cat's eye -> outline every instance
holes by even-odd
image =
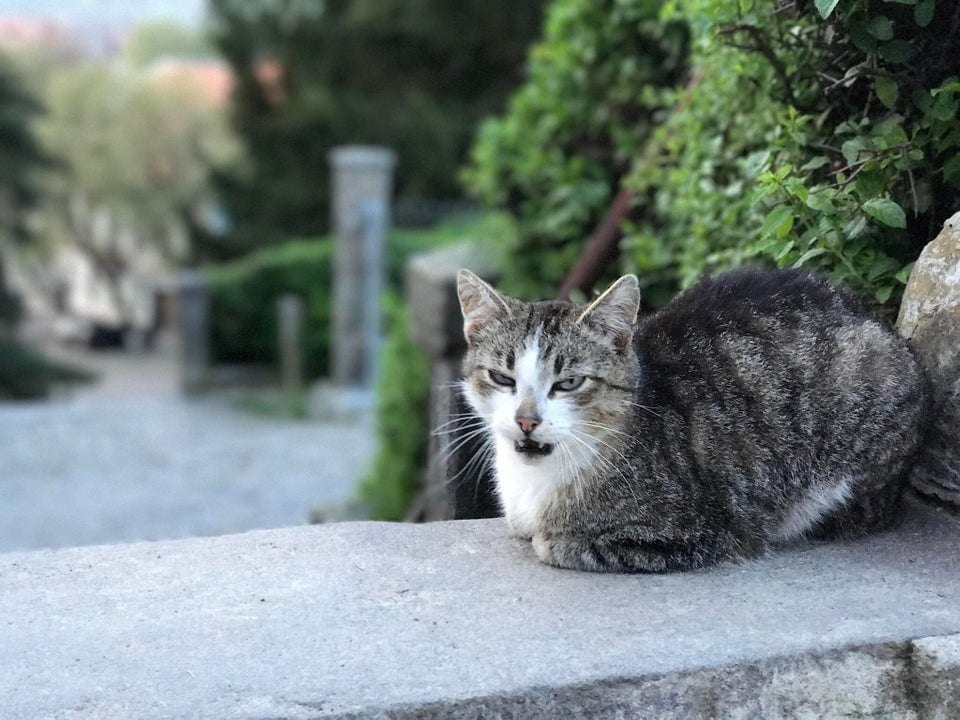
[[[489,378],[496,384],[505,387],[515,387],[515,380],[504,374],[491,370],[489,370]]]
[[[567,392],[572,391],[580,387],[585,382],[585,377],[581,376],[573,376],[557,382],[552,386],[552,390],[557,390]]]

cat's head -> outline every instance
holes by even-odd
[[[512,449],[527,463],[539,463],[549,456],[575,466],[588,463],[600,443],[613,443],[632,404],[639,371],[632,340],[640,299],[637,277],[625,275],[588,307],[557,301],[528,303],[503,295],[468,270],[459,271],[458,290],[468,348],[464,362],[464,393],[476,412],[487,422],[501,451]]]

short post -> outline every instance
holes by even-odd
[[[462,358],[466,347],[456,285],[457,271],[462,267],[467,267],[490,281],[495,281],[494,263],[479,248],[462,244],[419,255],[409,261],[405,269],[406,296],[411,318],[411,334],[414,341],[431,358],[430,428],[436,430],[430,436],[424,492],[413,519],[424,521],[494,517],[500,514],[494,494],[490,469],[482,459],[483,440],[479,438],[466,439],[471,424],[464,420],[470,410],[460,392],[458,382],[462,377]]]
[[[303,385],[303,330],[305,315],[305,304],[302,298],[293,294],[284,294],[277,301],[278,323],[278,339],[281,386],[285,392],[295,393],[301,390]]]
[[[181,387],[184,393],[193,394],[203,389],[208,379],[209,361],[210,309],[209,291],[206,276],[199,270],[189,270],[181,273],[178,278],[176,297],[176,311],[178,331]]]
[[[332,205],[333,223],[336,240],[333,287],[333,308],[332,379],[337,386],[371,388],[374,379],[376,356],[380,333],[380,297],[383,285],[385,239],[390,220],[390,202],[395,156],[389,149],[376,147],[344,146],[333,150],[329,155],[332,173]]]

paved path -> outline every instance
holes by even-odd
[[[364,473],[373,447],[371,424],[338,425],[257,418],[234,409],[227,402],[208,399],[188,402],[175,394],[161,375],[170,369],[158,359],[139,361],[113,357],[94,362],[104,373],[104,382],[73,397],[44,403],[0,405],[0,551],[220,534],[306,523],[311,507],[345,501],[352,496],[357,479]],[[135,374],[142,371],[149,373],[140,383]]]

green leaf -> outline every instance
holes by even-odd
[[[954,120],[958,109],[958,102],[952,92],[939,92],[936,96],[929,111],[930,115],[937,120],[945,121]]]
[[[943,176],[946,181],[955,186],[960,186],[960,155],[954,155],[951,159],[946,162],[943,167]]]
[[[794,267],[799,267],[811,259],[819,256],[827,252],[827,248],[816,247],[807,251],[800,256],[794,264]]]
[[[882,58],[894,63],[904,63],[908,61],[912,54],[912,48],[909,42],[902,40],[893,40],[883,44],[878,47],[877,52]]]
[[[769,212],[762,223],[761,232],[764,235],[774,234],[779,238],[786,236],[793,227],[794,219],[791,209],[785,205],[780,205]]]
[[[818,191],[810,194],[806,203],[808,207],[816,211],[824,213],[832,213],[834,209],[833,203],[831,197],[824,191]]]
[[[867,31],[875,38],[882,41],[893,39],[893,24],[891,20],[885,16],[881,15],[877,15],[870,18],[867,22]]]
[[[815,0],[816,9],[817,9],[823,19],[828,18],[838,4],[840,0]]]
[[[878,97],[887,108],[892,109],[895,107],[899,94],[899,88],[895,80],[885,77],[878,77],[875,81],[874,88]]]
[[[861,138],[853,138],[853,139],[845,141],[842,145],[841,149],[845,159],[850,164],[856,163],[860,158],[860,154],[866,149],[866,142]]]
[[[893,286],[889,285],[879,288],[875,293],[875,297],[879,303],[886,303],[890,297],[893,290]]]
[[[917,25],[921,27],[926,27],[933,20],[935,9],[935,0],[918,0],[914,8],[914,18]]]
[[[779,262],[785,258],[794,247],[795,243],[792,241],[790,241],[785,244],[775,256],[775,260]]]
[[[811,171],[829,164],[829,159],[824,155],[820,155],[814,157],[802,166],[800,170],[807,171]]]
[[[867,214],[885,225],[896,228],[906,228],[906,218],[904,210],[894,201],[887,198],[875,198],[864,203],[863,208]]]
[[[905,266],[895,275],[895,279],[900,282],[904,284],[908,282],[910,275],[915,264],[915,262],[912,262]]]

